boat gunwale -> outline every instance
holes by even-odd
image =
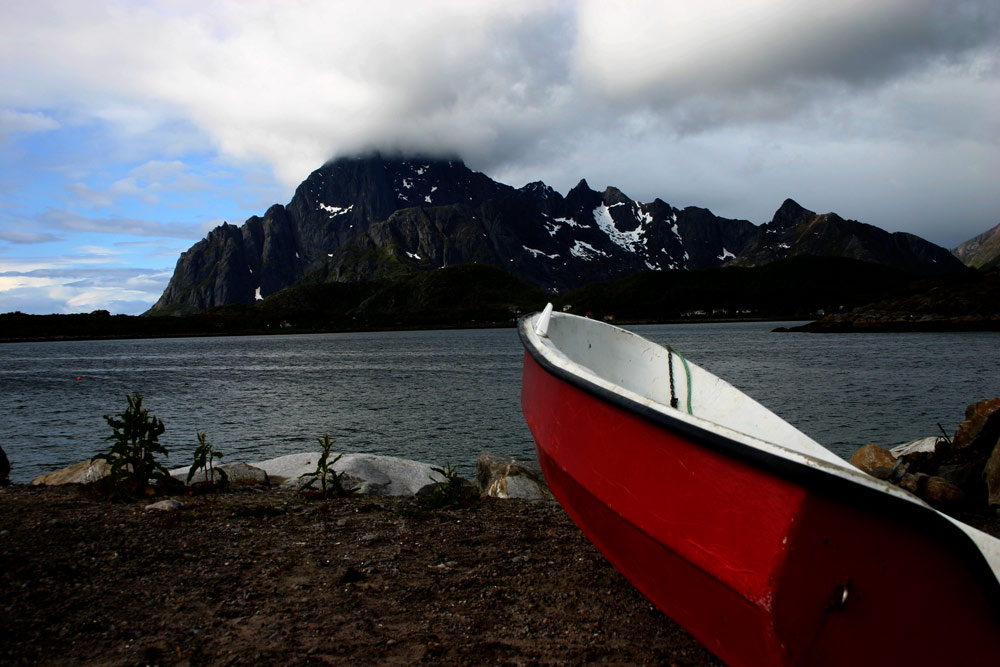
[[[679,433],[692,443],[772,474],[804,488],[807,493],[817,493],[839,502],[845,502],[866,512],[900,521],[907,526],[938,541],[947,548],[955,550],[974,578],[983,586],[985,595],[996,615],[1000,620],[1000,574],[993,569],[986,556],[970,534],[957,525],[958,520],[947,516],[915,498],[900,497],[875,485],[876,479],[860,481],[851,478],[852,471],[802,453],[784,450],[811,462],[801,462],[729,437],[635,400],[624,394],[612,391],[571,370],[555,364],[533,340],[537,336],[530,323],[537,312],[522,316],[518,323],[518,333],[525,350],[541,368],[556,378],[601,400],[653,423]],[[594,320],[587,320],[599,326],[621,329],[612,325]],[[583,365],[566,357],[572,365],[586,369]],[[741,433],[751,439],[760,439]],[[578,317],[558,314],[563,317]]]

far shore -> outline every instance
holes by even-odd
[[[129,327],[111,327],[107,330],[69,333],[75,328],[54,320],[50,323],[41,322],[26,332],[22,328],[6,326],[0,329],[0,343],[49,342],[63,342],[97,340],[136,340],[166,338],[189,338],[356,333],[370,333],[412,331],[442,331],[516,328],[517,320],[498,322],[469,322],[367,327],[269,327],[221,329],[205,327],[187,331],[178,331],[175,321],[183,319],[164,316],[148,318],[142,316],[116,315],[112,318],[131,318],[145,322],[165,324],[160,330],[144,324],[141,331],[136,331]],[[804,322],[803,318],[785,317],[690,317],[657,320],[623,319],[611,322],[619,326],[671,324],[710,324],[748,322]],[[27,318],[65,318],[86,317],[85,313],[74,315],[22,315]]]

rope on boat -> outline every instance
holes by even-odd
[[[670,404],[672,408],[678,408],[678,401],[675,390],[673,367],[673,355],[676,355],[682,362],[685,371],[687,392],[686,407],[689,414],[693,415],[691,399],[692,393],[692,379],[690,369],[685,357],[679,352],[675,350],[671,347],[667,345],[668,357],[668,362],[669,382],[671,398],[670,399]]]

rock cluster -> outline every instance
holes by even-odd
[[[356,495],[373,496],[417,496],[444,479],[436,467],[429,464],[395,457],[358,453],[347,453],[337,457],[330,467],[338,474],[343,474],[346,488],[352,489]],[[540,469],[525,462],[484,453],[477,460],[476,486],[481,495],[502,498],[516,498],[536,500],[553,500]],[[278,485],[298,488],[303,485],[303,476],[315,472],[320,452],[305,452],[254,463],[232,462],[215,466],[215,470],[225,471],[230,486],[265,486]],[[40,485],[85,484],[97,481],[109,473],[105,462],[87,460],[35,478],[30,484]],[[170,470],[172,477],[182,482],[187,482],[189,466]],[[199,470],[190,481],[190,485],[205,484],[205,471]]]
[[[896,484],[918,496],[937,509],[949,513],[1000,511],[1000,397],[972,404],[966,408],[964,421],[960,424],[952,437],[925,438],[894,448],[890,451],[873,444],[864,445],[854,453],[850,462],[867,473]]]

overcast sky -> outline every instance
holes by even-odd
[[[329,158],[368,149],[456,153],[472,168],[516,187],[540,179],[564,193],[583,177],[597,190],[613,184],[635,199],[705,207],[720,215],[765,223],[787,196],[818,213],[831,211],[893,231],[908,231],[949,248],[1000,223],[1000,3],[995,0],[691,0],[559,2],[500,0],[313,2],[304,1],[0,0],[0,311],[141,313],[160,297],[179,255],[224,220],[239,224],[275,203],[288,203],[296,185]]]

